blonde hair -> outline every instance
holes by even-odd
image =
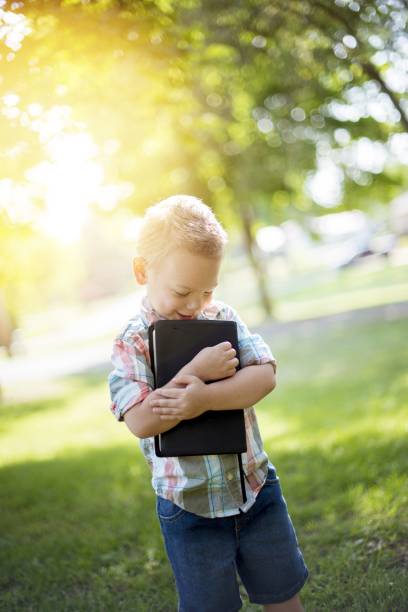
[[[179,247],[185,248],[192,253],[213,258],[218,258],[222,256],[224,247],[228,240],[226,232],[218,221],[210,207],[194,196],[186,195],[173,195],[148,208],[145,213],[141,223],[136,241],[136,255],[144,258],[148,267],[163,259],[172,249]]]

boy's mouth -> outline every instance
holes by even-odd
[[[184,315],[178,312],[176,313],[183,319],[193,319],[193,315]]]

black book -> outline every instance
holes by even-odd
[[[149,347],[152,369],[155,379],[155,388],[162,387],[178,373],[182,367],[192,360],[194,356],[204,348],[228,340],[235,349],[238,360],[239,354],[236,322],[230,321],[193,319],[189,320],[171,320],[163,319],[155,322],[149,326]],[[246,452],[246,441],[244,415],[243,409],[207,411],[195,418],[182,421],[171,430],[155,436],[155,450],[157,456],[174,456],[239,453]]]

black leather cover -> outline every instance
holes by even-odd
[[[228,340],[236,350],[236,355],[239,360],[237,325],[235,321],[208,320],[197,319],[191,320],[174,320],[160,319],[149,326],[149,346],[152,368],[155,378],[155,388],[163,386],[177,374],[184,365],[190,361],[203,348]],[[157,456],[175,456],[240,453],[246,451],[244,410],[207,411],[194,419],[184,420],[167,432],[155,436],[155,449]],[[154,329],[156,352],[154,352],[153,331]]]

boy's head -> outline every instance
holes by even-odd
[[[218,282],[218,274],[227,237],[226,233],[210,208],[196,197],[184,195],[178,195],[170,197],[147,209],[142,222],[136,244],[136,256],[133,263],[137,283],[147,285],[147,293],[152,305],[159,314],[169,319],[196,318],[200,311],[211,301],[212,293]]]

